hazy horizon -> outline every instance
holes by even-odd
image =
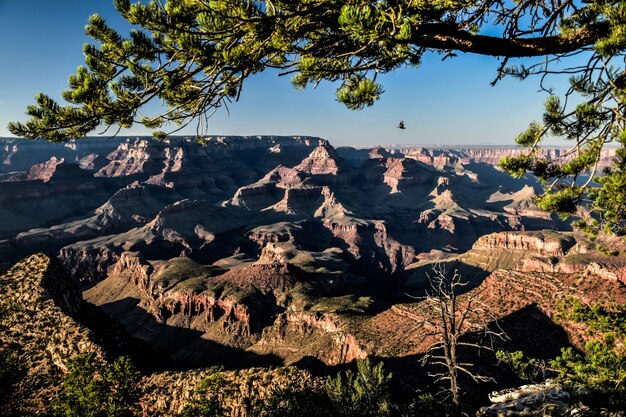
[[[523,147],[514,142],[497,144],[491,143],[445,143],[441,144],[431,143],[377,143],[366,145],[338,144],[334,141],[324,137],[314,135],[298,134],[280,134],[276,135],[268,134],[252,134],[248,135],[230,134],[226,135],[217,133],[215,134],[202,135],[203,138],[230,137],[242,137],[246,138],[261,137],[286,137],[290,138],[307,137],[326,140],[335,148],[353,148],[358,150],[365,149],[371,149],[375,147],[380,147],[388,149],[400,149],[419,147],[433,149],[464,148],[507,148],[516,148],[523,149]],[[162,141],[153,138],[150,134],[119,134],[115,136],[90,136],[74,139],[68,142],[57,142],[52,144],[60,146],[76,141],[92,140],[96,139],[107,140],[146,139],[153,140],[158,142]],[[35,140],[11,136],[0,136],[0,140],[22,140],[28,142],[33,142],[46,143],[44,139]],[[550,149],[554,148],[563,149],[570,149],[566,144],[557,144],[546,144],[541,148]],[[167,139],[193,139],[193,135],[177,134],[175,135],[169,135]],[[613,149],[618,145],[612,144],[607,144],[605,149]]]

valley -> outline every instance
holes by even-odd
[[[429,335],[438,319],[422,298],[429,289],[433,265],[457,272],[469,283],[460,300],[475,296],[486,306],[508,336],[497,347],[546,359],[557,356],[561,347],[583,348],[590,334],[577,323],[559,320],[558,304],[571,297],[586,303],[626,303],[626,262],[623,256],[605,256],[581,233],[572,231],[570,222],[538,210],[532,199],[541,187],[530,175],[515,180],[496,166],[501,157],[517,153],[515,148],[459,148],[377,147],[370,149],[336,148],[320,137],[208,137],[199,143],[181,137],[159,142],[145,138],[91,139],[58,145],[4,138],[0,143],[0,262],[5,268],[40,251],[35,262],[51,262],[83,293],[72,303],[88,305],[118,324],[132,346],[149,350],[165,369],[193,374],[195,369],[218,365],[237,373],[253,367],[294,366],[301,372],[324,372],[367,357],[382,359],[400,378],[417,379],[422,373],[409,372],[434,340]],[[161,399],[152,404],[150,413],[178,411],[183,403],[169,404]],[[605,239],[600,242],[614,252],[625,250],[621,239]],[[601,163],[609,166],[612,156],[608,150]],[[483,400],[490,385],[475,392]],[[548,148],[543,151],[555,158],[560,151]],[[174,395],[162,386],[160,395]]]

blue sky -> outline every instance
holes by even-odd
[[[335,86],[326,82],[315,89],[297,90],[291,86],[288,77],[277,77],[275,73],[265,73],[247,80],[240,102],[230,105],[230,115],[225,111],[220,111],[210,119],[208,135],[250,135],[263,134],[320,136],[330,140],[334,145],[367,146],[378,144],[513,144],[514,137],[524,129],[531,120],[540,118],[545,93],[538,93],[537,78],[522,82],[506,79],[493,88],[488,84],[494,78],[498,63],[494,58],[460,54],[458,58],[442,61],[438,55],[427,56],[419,69],[401,69],[380,79],[386,92],[372,108],[352,112],[335,101]],[[110,0],[0,0],[0,104],[0,136],[11,136],[5,126],[12,120],[26,121],[24,111],[40,90],[57,99],[67,86],[67,79],[83,61],[82,45],[90,40],[83,32],[89,14],[98,13],[117,29],[129,27],[117,14]],[[148,130],[137,126],[124,134],[148,134]],[[405,120],[406,130],[396,129],[399,120]],[[182,134],[195,132],[195,127],[188,127]]]

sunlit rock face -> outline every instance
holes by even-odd
[[[569,232],[569,225],[538,210],[532,200],[539,187],[532,178],[512,179],[496,167],[498,158],[518,151],[501,148],[452,149],[379,147],[372,149],[335,148],[327,141],[316,137],[210,137],[200,143],[182,137],[159,143],[145,138],[128,138],[111,142],[85,140],[58,147],[36,147],[14,140],[3,141],[0,189],[0,264],[40,250],[56,254],[73,279],[83,287],[85,298],[122,322],[131,334],[153,344],[181,363],[207,365],[238,360],[243,354],[252,362],[294,363],[310,357],[330,365],[395,349],[376,334],[386,334],[406,353],[419,351],[420,347],[401,343],[392,322],[410,317],[401,307],[389,308],[425,288],[425,271],[432,262],[461,262],[476,286],[499,269],[537,274],[589,274],[614,284],[625,280],[620,262],[606,262]],[[356,327],[352,317],[369,316]]]

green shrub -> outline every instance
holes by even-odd
[[[196,389],[189,403],[183,410],[181,414],[182,417],[220,417],[229,415],[228,410],[224,403],[233,396],[234,388],[231,383],[224,378],[221,373],[222,368],[213,368],[213,373],[208,377],[202,380]]]
[[[545,379],[545,375],[547,370],[545,361],[533,358],[526,357],[522,351],[507,352],[499,349],[496,353],[496,358],[498,362],[506,365],[515,373],[517,377],[523,380],[532,381],[539,379]]]
[[[561,379],[568,385],[572,387],[585,387],[588,392],[583,400],[623,409],[626,405],[626,306],[601,304],[587,305],[572,297],[568,297],[559,307],[562,311],[559,315],[561,319],[565,319],[584,324],[588,327],[589,333],[593,338],[585,344],[585,351],[583,355],[570,348],[562,348],[561,355],[550,362],[550,366],[559,372]]]
[[[58,399],[54,402],[48,414],[54,417],[131,417],[138,415],[138,401],[139,397],[138,380],[139,376],[129,359],[125,357],[118,358],[114,363],[109,364],[97,358],[93,352],[87,352],[69,360],[67,364],[68,373],[64,376],[61,386],[61,392]]]
[[[585,324],[591,339],[585,345],[584,352],[581,353],[570,347],[562,349],[560,355],[546,364],[540,360],[525,357],[523,352],[497,352],[496,357],[499,361],[506,364],[522,379],[532,380],[536,377],[545,376],[545,372],[556,374],[558,379],[562,382],[583,402],[593,406],[598,405],[620,409],[626,407],[626,305],[586,304],[569,296],[557,305],[559,311],[557,318]]]
[[[586,354],[582,355],[571,348],[562,348],[561,355],[554,359],[550,364],[555,370],[559,371],[561,379],[569,386],[573,388],[580,386],[584,387],[589,391],[583,399],[592,403],[601,403],[607,406],[621,408],[626,407],[626,357],[623,346],[618,347],[614,336],[606,335],[600,340],[588,341],[585,346]]]
[[[326,392],[336,416],[349,417],[385,416],[390,414],[390,406],[388,384],[391,378],[391,374],[387,374],[383,369],[383,364],[372,365],[368,359],[357,361],[357,372],[348,371],[333,378],[329,377],[326,382]]]
[[[615,305],[599,304],[588,305],[569,295],[565,300],[558,303],[558,307],[560,311],[557,317],[560,319],[565,319],[580,323],[586,324],[591,332],[600,334],[613,333],[620,338],[626,338],[626,305],[613,304]]]

